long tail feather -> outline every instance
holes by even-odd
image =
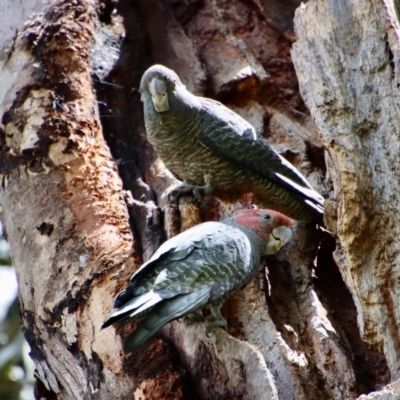
[[[150,291],[140,296],[136,297],[127,303],[122,307],[110,315],[110,317],[105,321],[101,327],[103,329],[111,325],[117,321],[130,317],[133,317],[138,314],[160,302],[163,298],[157,293],[153,291]]]
[[[206,305],[209,299],[210,290],[208,287],[187,295],[177,297],[167,301],[160,305],[149,314],[138,329],[131,335],[127,339],[124,346],[124,351],[129,352],[134,351],[140,347],[150,338],[163,326],[169,322],[198,309]]]

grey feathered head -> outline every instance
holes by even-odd
[[[168,96],[168,92],[172,92],[176,86],[183,86],[177,74],[173,71],[161,65],[154,65],[145,72],[141,80],[140,86],[141,100],[144,101],[146,94],[150,95],[155,109],[158,112],[164,112],[170,109]]]

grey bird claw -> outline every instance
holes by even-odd
[[[169,201],[173,202],[177,202],[182,194],[184,194],[192,192],[196,186],[196,185],[189,181],[184,181],[183,183],[178,186],[171,190],[171,191],[168,195],[168,197]]]
[[[212,186],[207,179],[206,184],[202,186],[197,185],[190,181],[185,181],[180,185],[171,191],[168,196],[169,201],[172,203],[178,202],[180,195],[188,193],[192,193],[194,197],[198,202],[200,206],[203,210],[206,209],[206,203],[204,199],[204,196],[212,192]]]
[[[206,328],[206,333],[207,337],[211,337],[211,333],[216,327],[220,327],[226,331],[227,331],[227,323],[225,319],[221,320],[216,320],[212,322],[209,323]]]
[[[191,325],[195,323],[202,322],[206,319],[201,315],[200,315],[195,312],[187,315],[186,315],[184,320],[186,324],[187,325]]]
[[[204,199],[204,195],[206,194],[206,189],[205,191],[204,186],[198,186],[193,189],[193,194],[195,198],[198,202],[201,208],[201,209],[205,210],[206,208],[206,203]]]
[[[220,327],[227,331],[227,322],[224,318],[221,313],[220,308],[223,303],[224,302],[220,300],[219,302],[210,306],[210,310],[211,314],[205,319],[210,322],[206,328],[206,333],[207,337],[210,337],[210,334],[213,329],[217,327]]]

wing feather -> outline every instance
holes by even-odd
[[[254,127],[242,118],[220,103],[210,99],[202,98],[201,120],[205,122],[198,137],[199,142],[220,156],[231,159],[243,165],[264,178],[286,188],[286,189],[323,207],[324,199],[311,186],[303,175],[293,166],[273,149],[266,140],[256,133]]]
[[[187,295],[177,297],[171,300],[165,302],[150,313],[143,322],[127,340],[124,346],[124,350],[128,352],[133,351],[139,348],[163,326],[169,322],[205,306],[208,302],[210,293],[210,288],[204,288],[202,289]]]

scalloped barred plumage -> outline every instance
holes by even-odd
[[[117,309],[102,326],[102,329],[120,320],[128,318],[144,320],[137,330],[129,337],[125,345],[126,351],[132,351],[138,348],[168,322],[194,312],[206,306],[210,308],[212,320],[207,329],[211,329],[216,326],[226,327],[226,322],[220,314],[220,308],[231,291],[247,284],[253,276],[259,264],[262,255],[275,253],[290,240],[292,221],[281,213],[270,210],[255,209],[240,211],[222,222],[207,222],[196,226],[178,235],[164,243],[144,265],[132,276],[129,286],[115,297],[114,305]]]
[[[253,193],[255,200],[265,206],[277,209],[295,219],[311,222],[322,223],[323,207],[324,200],[311,186],[302,174],[271,147],[266,140],[256,133],[252,125],[219,102],[191,94],[182,83],[175,72],[161,65],[155,65],[148,69],[142,77],[140,88],[144,109],[145,123],[148,139],[168,168],[181,180],[193,183],[198,187],[210,185],[213,195],[231,201],[236,200],[247,193]]]

